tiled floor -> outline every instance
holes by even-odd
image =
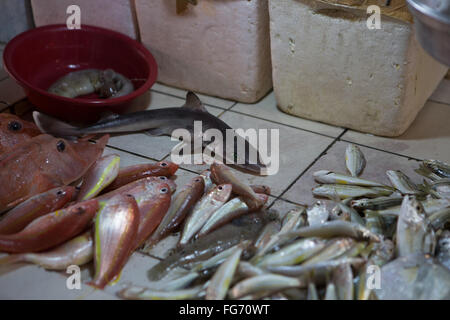
[[[259,102],[251,105],[200,95],[210,112],[220,118],[234,128],[279,129],[280,137],[280,169],[277,175],[266,177],[258,177],[242,173],[241,177],[251,183],[265,184],[270,186],[272,191],[268,206],[283,213],[300,204],[312,204],[315,200],[311,193],[311,188],[316,185],[311,175],[315,170],[328,169],[345,173],[344,150],[349,141],[360,145],[368,161],[362,177],[388,183],[385,173],[386,169],[400,169],[417,181],[421,178],[412,170],[417,167],[417,160],[429,158],[450,162],[450,80],[444,80],[409,129],[403,136],[394,139],[378,137],[291,116],[278,111],[273,92]],[[31,265],[18,265],[13,268],[0,268],[0,298],[49,299],[116,299],[115,295],[125,284],[152,285],[146,275],[147,271],[160,260],[164,258],[177,241],[177,236],[171,236],[163,241],[151,251],[150,256],[136,252],[126,266],[117,284],[109,286],[103,291],[95,290],[84,284],[81,291],[71,291],[66,289],[66,277],[64,273],[49,272]],[[170,160],[170,152],[175,143],[168,137],[149,137],[144,134],[137,133],[132,135],[114,136],[110,140],[104,154],[118,153],[121,157],[121,167],[146,162],[153,162],[165,159]],[[139,101],[148,108],[182,106],[186,91],[156,84],[148,94]],[[12,105],[25,98],[23,91],[0,69],[0,100]],[[174,178],[178,186],[182,186],[192,177],[207,166],[201,165],[183,165]],[[83,267],[83,280],[89,280],[92,275],[92,266]],[[2,104],[0,110],[7,108]]]

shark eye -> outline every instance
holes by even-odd
[[[13,131],[18,131],[22,129],[22,124],[20,122],[16,121],[12,121],[8,123],[8,130]]]
[[[63,152],[65,149],[65,142],[61,140],[59,141],[58,141],[56,145],[57,149],[59,152]]]
[[[165,162],[163,162],[159,165],[162,167],[166,167],[168,164]]]
[[[167,177],[163,176],[160,176],[159,179],[165,181],[167,180]]]

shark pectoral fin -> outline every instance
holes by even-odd
[[[186,96],[186,101],[184,106],[183,107],[198,111],[200,111],[208,113],[207,109],[205,107],[199,98],[196,94],[190,91],[189,91]]]
[[[155,128],[147,130],[144,132],[146,135],[153,136],[158,136],[167,135],[171,136],[173,131],[173,129],[169,127],[165,127],[167,128]]]

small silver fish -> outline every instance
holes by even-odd
[[[328,220],[329,216],[329,213],[325,203],[322,201],[317,201],[312,207],[308,208],[306,212],[308,218],[307,218],[309,226],[313,226],[320,225],[324,223]]]
[[[386,173],[392,185],[403,194],[419,194],[420,192],[417,187],[404,173],[399,170],[387,170]]]
[[[341,199],[361,197],[372,197],[387,196],[393,193],[393,190],[383,187],[366,187],[346,185],[332,184],[326,184],[314,187],[312,190],[313,195],[323,197],[334,199],[335,197],[339,197]]]
[[[179,244],[182,245],[186,244],[203,226],[212,214],[227,202],[231,194],[232,188],[231,184],[224,184],[216,187],[207,194],[203,196],[195,206],[192,212],[187,219],[182,234]]]
[[[354,176],[350,176],[333,172],[328,170],[321,170],[313,173],[314,179],[318,182],[328,184],[334,184],[353,185],[371,187],[387,187],[380,183],[360,178]]]
[[[232,280],[235,272],[239,263],[243,248],[238,246],[234,251],[221,265],[211,279],[206,292],[206,300],[223,300],[225,297]]]
[[[401,257],[416,253],[428,253],[433,254],[436,244],[436,239],[430,223],[424,213],[423,205],[412,196],[405,196],[399,214],[397,225],[397,248],[398,256]]]
[[[345,160],[347,168],[351,175],[355,177],[359,176],[363,170],[366,164],[366,160],[363,154],[357,145],[351,144],[347,146],[345,153]]]
[[[265,274],[263,275],[257,276],[246,279],[238,283],[230,290],[229,295],[231,299],[236,299],[246,295],[261,291],[279,291],[283,289],[299,287],[304,287],[307,285],[299,279],[295,278],[272,274]]]
[[[156,290],[142,287],[132,286],[127,288],[126,288],[118,293],[118,296],[125,299],[144,300],[177,300],[196,299],[201,298],[204,294],[204,290],[203,286],[198,286],[191,288],[179,290],[168,291],[160,290]]]
[[[269,266],[288,265],[298,264],[301,263],[313,255],[317,253],[325,247],[326,241],[315,238],[308,238],[306,239],[301,239],[289,245],[282,248],[271,254],[266,255],[260,260],[256,264],[257,266],[265,268]]]

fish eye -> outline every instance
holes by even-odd
[[[166,162],[162,162],[160,165],[163,167],[166,167],[168,164]]]
[[[200,182],[200,178],[197,178],[193,181],[197,182]]]
[[[63,190],[62,192],[61,190],[57,192],[57,195],[62,195],[63,194]]]
[[[12,121],[8,123],[8,130],[13,131],[18,131],[22,129],[22,124],[20,122],[16,121]]]
[[[58,141],[56,145],[57,149],[59,152],[63,152],[65,149],[65,142],[61,140],[59,141]]]
[[[159,179],[164,181],[167,180],[167,177],[163,176],[160,176]]]
[[[168,191],[168,189],[164,187],[165,188],[161,188],[160,191],[161,194],[166,194]]]
[[[224,187],[220,186],[219,185],[218,190],[222,190],[223,188]]]

